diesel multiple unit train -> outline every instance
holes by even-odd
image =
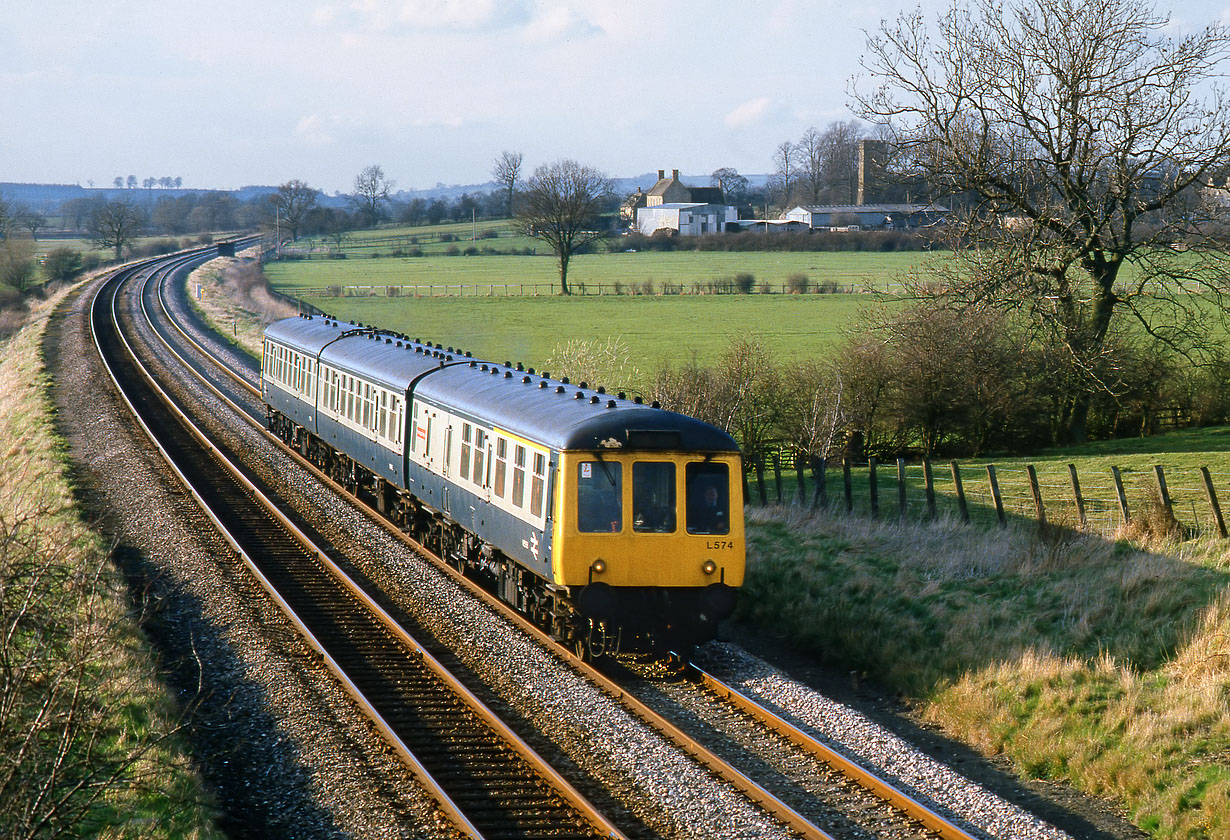
[[[594,656],[625,650],[687,651],[714,636],[717,623],[731,614],[745,569],[741,455],[731,436],[703,422],[653,406],[508,364],[497,364],[367,326],[341,323],[334,318],[302,315],[272,323],[265,332],[261,380],[269,428],[338,483],[369,502],[412,537],[466,573],[486,583],[503,600],[576,651]]]

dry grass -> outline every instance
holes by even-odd
[[[1230,836],[1230,556],[1222,540],[1176,542],[1162,512],[1146,518],[1137,542],[1104,540],[1052,527],[985,531],[946,521],[927,526],[768,508],[749,510],[749,572],[741,607],[744,617],[792,635],[823,659],[866,672],[916,703],[926,717],[985,752],[1007,754],[1024,774],[1069,781],[1091,794],[1118,798],[1142,827],[1161,837]]]
[[[259,358],[263,344],[263,329],[272,321],[298,314],[296,308],[271,295],[266,279],[254,262],[240,258],[217,258],[196,269],[187,280],[189,295],[197,309],[219,332],[251,355]]]
[[[5,782],[0,810],[0,835],[17,836],[76,780],[92,781],[64,801],[51,825],[73,834],[114,837],[216,837],[202,791],[175,733],[178,712],[157,680],[154,662],[130,613],[124,582],[108,561],[108,546],[80,519],[63,472],[62,447],[51,425],[39,345],[51,308],[58,298],[32,306],[28,324],[0,346],[0,572],[0,610],[3,614],[6,678],[0,682]]]

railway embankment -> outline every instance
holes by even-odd
[[[73,836],[222,837],[214,825],[211,799],[192,765],[181,732],[184,709],[169,697],[142,631],[126,581],[111,560],[112,542],[83,514],[73,491],[76,484],[56,424],[43,351],[56,342],[47,335],[54,311],[71,293],[66,290],[33,306],[24,327],[0,342],[0,561],[0,656],[6,664],[0,686],[0,750],[6,758],[0,773],[0,835],[12,838],[59,831]]]

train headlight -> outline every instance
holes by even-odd
[[[592,561],[590,568],[594,574],[602,574],[606,569],[606,562],[600,558]]]
[[[702,571],[707,575],[713,575],[717,568],[717,564],[711,559],[707,559],[702,565]]]

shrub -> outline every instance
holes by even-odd
[[[808,292],[810,284],[808,276],[801,272],[791,273],[787,279],[787,288],[790,293],[795,294],[804,294]]]
[[[460,255],[461,251],[456,245],[450,245],[444,252],[445,256],[453,257]]]
[[[43,268],[44,274],[49,282],[63,282],[69,280],[78,274],[82,268],[81,252],[71,248],[61,247],[52,250],[47,254]]]
[[[746,272],[741,272],[736,274],[733,281],[735,289],[741,294],[750,294],[754,286],[755,279],[753,274]]]

